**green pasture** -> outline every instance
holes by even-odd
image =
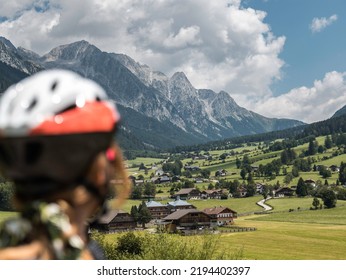
[[[346,201],[337,201],[337,207],[332,209],[312,210],[302,210],[309,208],[312,203],[312,198],[283,198],[279,199],[272,199],[267,202],[275,207],[272,214],[242,216],[235,219],[235,226],[242,227],[255,227],[257,231],[232,233],[224,232],[218,236],[218,250],[227,250],[228,253],[236,255],[241,251],[241,258],[252,260],[346,260],[346,243],[345,239],[346,225]],[[208,200],[202,201],[192,200],[188,201],[200,209],[221,205],[229,207],[240,213],[257,211],[262,209],[255,203],[262,198],[259,196],[256,197],[222,200]],[[124,210],[129,211],[132,205],[139,205],[140,201],[128,200],[124,206]],[[0,222],[9,217],[17,214],[13,212],[0,212]],[[194,240],[195,236],[176,236],[177,239],[181,238],[182,242],[190,239]],[[115,240],[116,234],[107,235],[107,240]],[[288,209],[295,209],[290,213]],[[168,201],[161,201],[164,203]]]
[[[132,160],[128,160],[127,163],[129,167],[130,167],[135,164],[136,165],[140,165],[142,163],[146,166],[151,165],[155,163],[159,163],[163,161],[163,159],[161,158],[155,158],[143,157],[139,157],[137,158]]]
[[[304,217],[302,216],[300,222],[270,221],[262,221],[265,217],[249,219],[245,217],[239,218],[236,222],[237,226],[252,227],[257,227],[256,231],[249,232],[227,233],[222,234],[220,240],[222,247],[228,247],[231,252],[243,251],[243,258],[251,260],[346,260],[346,244],[345,239],[346,225],[323,224],[303,222]],[[271,214],[270,217],[279,214]]]
[[[228,253],[236,255],[242,252],[241,258],[252,260],[346,260],[346,244],[345,240],[346,224],[346,201],[338,201],[336,208],[331,209],[298,211],[297,208],[308,208],[312,202],[311,198],[285,198],[269,200],[274,206],[274,213],[270,214],[244,216],[238,217],[235,221],[235,226],[242,227],[254,227],[258,230],[254,231],[232,233],[224,232],[218,236],[218,250],[226,250]],[[229,207],[240,212],[255,210],[255,203],[259,197],[256,199],[252,198],[236,199],[228,199]],[[208,205],[206,201],[189,201],[200,209],[217,205],[222,201],[210,200]],[[176,236],[179,241],[179,237],[182,242],[197,237],[191,236]],[[111,234],[109,238],[114,240],[115,236]],[[287,211],[291,208],[296,210],[292,212]]]
[[[298,211],[297,208],[291,212],[286,212],[274,213],[263,216],[256,218],[256,221],[272,221],[283,222],[300,223],[321,224],[342,225],[346,225],[346,201],[338,201],[336,208],[328,209],[316,210],[312,210]]]
[[[298,208],[302,210],[305,209],[309,209],[312,205],[313,198],[309,197],[304,197],[300,198],[296,197],[293,197],[289,198],[274,198],[266,201],[266,204],[271,206],[274,209],[270,212],[278,212],[287,211],[287,212],[291,209],[297,210]]]
[[[319,210],[312,210],[298,211],[296,207],[307,208],[312,200],[311,198],[304,198],[300,199],[296,198],[268,200],[268,203],[274,206],[274,213],[270,214],[242,217],[236,220],[236,226],[256,227],[257,231],[252,232],[230,233],[223,233],[221,239],[225,247],[228,246],[235,251],[243,249],[244,259],[250,259],[275,260],[342,260],[346,259],[346,244],[345,240],[346,224],[346,201],[338,201],[336,208]],[[296,209],[292,212],[285,211],[288,209]]]
[[[339,166],[341,162],[346,162],[346,154],[342,154],[338,156],[336,156],[334,157],[329,159],[320,161],[318,164],[324,165],[326,166],[335,165]]]

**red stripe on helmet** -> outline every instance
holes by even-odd
[[[82,107],[77,107],[57,115],[46,120],[31,130],[30,135],[46,135],[69,134],[85,133],[104,132],[111,132],[114,128],[115,124],[119,121],[120,117],[117,111],[108,104],[104,102],[88,102]]]

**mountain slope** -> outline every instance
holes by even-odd
[[[125,55],[104,52],[85,41],[81,41],[57,47],[41,57],[33,52],[20,48],[16,49],[9,41],[0,36],[0,59],[5,65],[29,75],[42,69],[55,68],[70,69],[98,82],[104,87],[110,97],[117,103],[122,115],[122,132],[125,140],[132,136],[135,140],[133,146],[153,148],[167,148],[177,145],[188,145],[230,137],[260,133],[301,125],[303,123],[295,120],[275,119],[267,118],[238,106],[231,96],[226,92],[216,93],[209,89],[195,89],[183,72],[176,72],[172,77],[168,77],[163,73],[151,70],[149,66],[139,64],[131,58]]]
[[[267,118],[238,106],[230,95],[223,91],[216,93],[211,90],[205,89],[195,89],[188,80],[184,73],[181,72],[175,73],[170,79],[162,73],[157,71],[153,71],[146,65],[142,65],[136,62],[131,58],[125,55],[119,55],[113,54],[115,58],[125,66],[145,84],[158,90],[161,94],[169,99],[183,117],[188,128],[198,133],[202,134],[209,139],[214,139],[276,130],[286,128],[303,124],[303,123],[295,120],[281,119],[273,119]]]
[[[346,114],[346,105],[344,106],[335,112],[333,116],[331,117],[333,118],[341,116]]]
[[[0,61],[0,93],[4,92],[9,86],[13,84],[18,82],[29,75],[17,69],[12,67],[7,64]]]
[[[16,69],[29,75],[34,73],[42,69],[42,67],[32,61],[25,59],[20,53],[13,45],[12,43],[5,38],[4,37],[0,37],[0,61],[6,64],[11,67]]]

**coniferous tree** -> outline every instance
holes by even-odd
[[[302,197],[306,196],[308,193],[308,191],[307,186],[302,177],[300,177],[298,181],[296,192],[297,196]]]
[[[343,185],[345,185],[346,183],[346,164],[343,162],[341,162],[339,173],[339,182]]]
[[[133,205],[131,208],[130,214],[134,219],[135,222],[139,221],[138,220],[138,209],[136,205]]]
[[[149,222],[152,218],[152,217],[148,208],[147,207],[145,202],[143,200],[142,202],[138,208],[138,223],[140,223],[141,224],[143,228],[145,228],[145,224]]]
[[[314,155],[316,154],[318,149],[318,145],[317,141],[313,140],[315,139],[310,139],[309,142],[308,150],[306,154],[312,156],[310,155]]]

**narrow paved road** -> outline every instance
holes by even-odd
[[[257,202],[258,205],[264,208],[264,211],[269,211],[273,209],[273,208],[265,203],[267,200],[271,199],[271,197],[266,198],[268,199],[262,199],[261,201]]]

